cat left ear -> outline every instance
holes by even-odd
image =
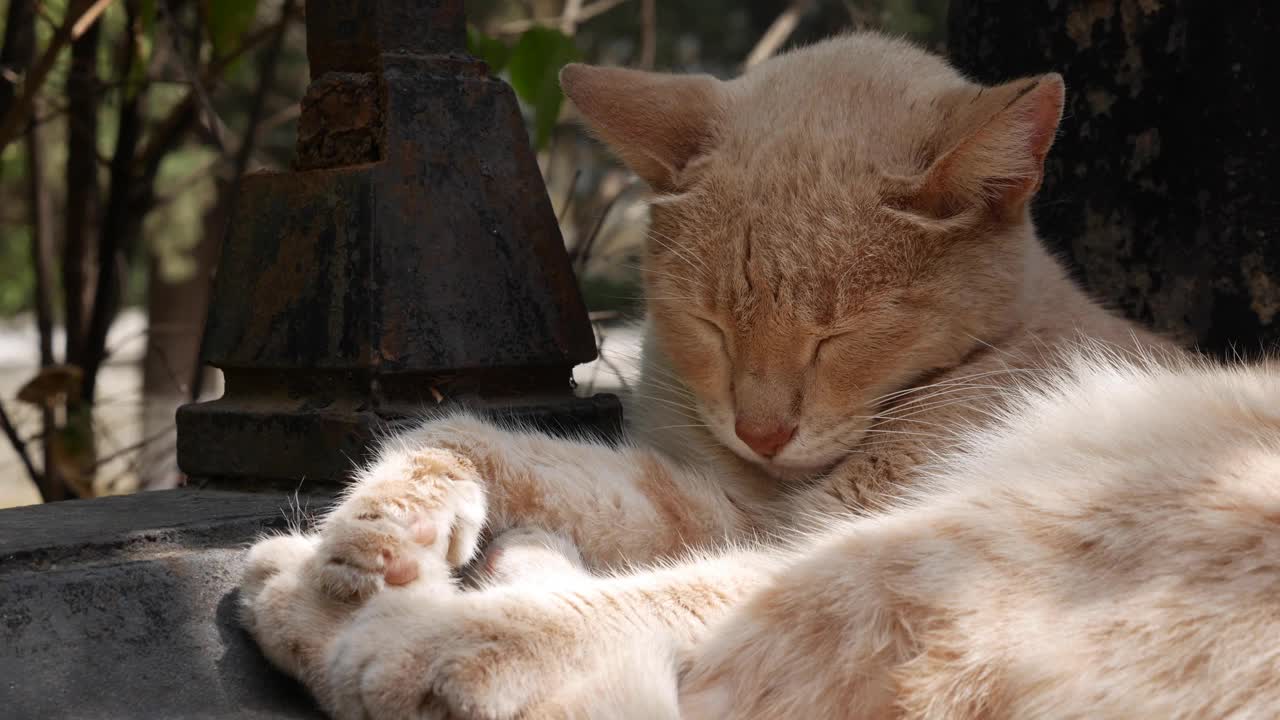
[[[602,138],[619,157],[656,190],[662,192],[674,190],[682,171],[692,159],[709,148],[717,119],[723,108],[722,82],[708,75],[680,75],[571,64],[561,69],[561,87],[594,132]]]
[[[913,208],[933,217],[945,218],[974,207],[982,207],[1005,219],[1017,219],[1041,184],[1045,158],[1051,146],[1060,122],[1065,92],[1062,76],[1054,73],[984,89],[956,107],[961,121],[956,133],[960,139],[933,162],[912,194]]]

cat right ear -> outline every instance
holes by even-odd
[[[983,207],[999,216],[1016,219],[1041,183],[1045,159],[1056,133],[1063,109],[1064,88],[1061,75],[1049,74],[988,88],[959,102],[954,110],[958,120],[950,145],[912,185],[904,206],[929,217],[946,218],[969,208]]]
[[[626,164],[658,192],[675,191],[679,174],[692,159],[709,149],[716,122],[724,104],[722,82],[708,75],[679,75],[570,64],[560,72],[561,86],[593,131],[601,137]]]

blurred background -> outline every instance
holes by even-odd
[[[292,159],[300,99],[308,82],[304,25],[306,6],[301,0],[9,0],[0,21],[0,447],[0,507],[176,486],[183,481],[175,462],[174,410],[181,403],[220,395],[221,378],[198,362],[201,334],[231,198],[243,173],[287,168]],[[782,50],[852,28],[879,28],[944,50],[947,0],[471,0],[468,45],[515,87],[593,321],[601,327],[602,360],[576,371],[585,386],[625,383],[636,339],[616,327],[639,311],[638,248],[647,221],[642,186],[581,131],[550,78],[569,60],[729,76]]]

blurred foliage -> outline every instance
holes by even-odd
[[[237,51],[247,34],[280,9],[280,0],[200,0],[182,19],[182,32],[175,38],[167,11],[171,0],[139,0],[139,23],[133,38],[136,58],[128,75],[121,77],[119,39],[126,30],[126,16],[121,2],[112,3],[100,20],[102,38],[97,51],[101,85],[98,119],[99,186],[105,191],[108,184],[107,163],[115,148],[119,107],[126,98],[140,94],[145,123],[151,131],[192,89],[174,57],[178,49],[199,56],[203,64]],[[164,157],[157,180],[158,201],[145,220],[143,251],[152,254],[165,281],[180,281],[196,271],[190,254],[201,233],[201,215],[214,198],[214,177],[227,171],[229,164],[207,127],[200,129]],[[21,143],[12,143],[0,155],[0,318],[33,308],[34,283],[30,258],[24,153]],[[75,179],[65,177],[67,131],[64,94],[69,70],[69,53],[64,51],[52,70],[39,98],[36,120],[41,125],[45,175],[43,186],[52,203],[52,236],[61,244],[66,183]],[[248,53],[234,61],[205,89],[221,124],[234,131],[245,126],[249,100],[257,85],[255,53]],[[297,102],[308,79],[302,24],[296,22],[282,53],[270,109],[279,110]],[[289,118],[266,127],[259,136],[252,167],[285,167],[292,157],[295,122]],[[125,305],[137,305],[146,299],[149,264],[145,255],[130,263],[124,285]],[[41,0],[43,18],[36,23],[38,52],[45,48],[53,34],[53,25],[66,15],[68,0]],[[60,312],[61,293],[53,292],[54,308]],[[0,36],[6,18],[0,11]]]
[[[258,8],[258,0],[204,0],[202,8],[213,50],[216,56],[225,56],[238,46],[256,17]]]

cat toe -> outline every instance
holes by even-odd
[[[365,600],[388,585],[403,586],[418,582],[450,582],[451,568],[463,565],[475,555],[485,520],[486,502],[480,485],[449,464],[450,454],[443,451],[419,451],[410,457],[390,456],[364,472],[354,493],[325,520],[320,532],[322,538],[314,573],[322,589],[340,599]]]

